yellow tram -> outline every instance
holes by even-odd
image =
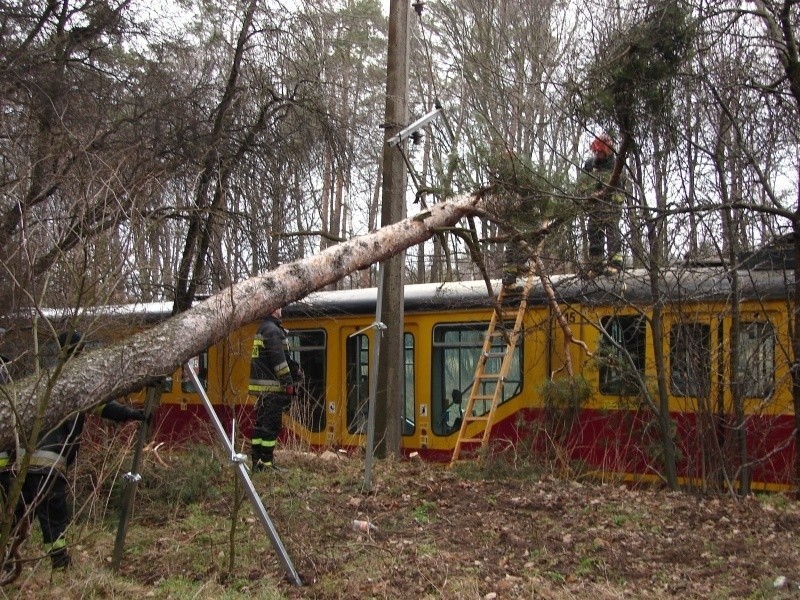
[[[794,483],[795,421],[791,392],[789,319],[794,307],[785,271],[742,271],[738,290],[732,287],[731,273],[712,267],[667,271],[655,285],[642,270],[588,281],[566,274],[548,279],[558,310],[541,284],[532,289],[524,315],[522,342],[517,346],[495,415],[491,438],[508,447],[524,444],[531,452],[555,453],[578,469],[631,478],[659,478],[659,445],[654,420],[664,413],[670,416],[682,480],[699,481],[709,477],[734,479],[743,465],[752,470],[755,485],[776,490]],[[459,427],[495,301],[482,280],[405,286],[402,442],[404,453],[416,452],[428,459],[449,461],[459,435]],[[284,324],[290,332],[290,349],[305,371],[305,381],[289,415],[287,432],[315,447],[352,448],[364,445],[369,384],[376,371],[373,356],[376,289],[318,292],[284,309]],[[234,417],[247,428],[251,400],[247,394],[251,342],[258,323],[251,323],[194,359],[192,364],[224,420]],[[159,436],[177,440],[207,419],[192,385],[177,372],[166,383],[157,419]],[[587,394],[573,402],[551,398],[552,382],[567,381],[567,367],[586,384]],[[490,409],[477,403],[473,414]]]

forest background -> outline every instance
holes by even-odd
[[[4,315],[32,307],[174,300],[182,308],[188,301],[378,227],[385,105],[386,19],[378,2],[237,3],[177,2],[164,14],[131,0],[7,5],[2,11],[2,155],[0,219]],[[441,104],[454,135],[452,141],[439,122],[407,150],[414,175],[410,178],[407,208],[413,215],[417,190],[429,189],[428,201],[493,185],[505,154],[544,180],[562,210],[570,211],[577,174],[592,135],[608,129],[625,153],[629,186],[624,223],[627,259],[632,266],[696,257],[725,260],[793,229],[797,194],[796,6],[770,3],[588,2],[427,2],[421,17],[410,11],[410,120]],[[478,272],[458,237],[438,237],[407,252],[406,282],[475,278]],[[546,259],[554,272],[571,270],[584,258],[585,222],[580,214],[549,243]],[[496,222],[482,219],[478,238],[491,275],[499,272],[501,230]],[[375,285],[376,268],[345,277],[338,287]]]

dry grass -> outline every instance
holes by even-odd
[[[71,538],[75,567],[52,578],[46,561],[38,561],[38,529],[24,551],[30,559],[21,579],[1,591],[6,598],[51,598],[56,585],[62,598],[549,598],[556,600],[579,598],[797,598],[800,560],[797,536],[800,514],[797,504],[781,496],[747,499],[713,498],[581,483],[542,476],[532,464],[494,458],[483,468],[467,464],[451,470],[417,461],[376,461],[371,493],[363,492],[363,457],[323,457],[298,450],[278,452],[286,472],[258,474],[254,482],[304,585],[296,588],[286,580],[282,566],[248,503],[238,504],[234,470],[226,467],[214,447],[202,446],[162,454],[167,468],[148,456],[120,572],[110,570],[119,492],[112,480],[98,481],[96,473],[80,472],[78,493],[92,498]],[[377,529],[367,533],[353,530],[352,521],[369,520]],[[786,588],[775,589],[772,582],[780,575],[790,580]],[[96,462],[83,460],[81,470]]]

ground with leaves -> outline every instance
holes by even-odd
[[[286,471],[255,475],[254,482],[304,585],[293,587],[248,502],[237,503],[234,472],[206,447],[160,454],[163,464],[148,456],[119,574],[110,569],[120,488],[88,476],[95,486],[94,501],[73,533],[75,567],[51,578],[46,562],[31,560],[18,581],[3,589],[3,598],[51,598],[55,586],[62,598],[112,597],[117,598],[553,598],[787,598],[800,596],[800,505],[783,494],[740,499],[627,488],[621,485],[555,479],[528,465],[513,467],[499,459],[483,467],[467,464],[451,469],[418,461],[377,461],[372,474],[373,491],[363,493],[364,464],[361,457],[284,451],[279,456]],[[375,527],[367,533],[353,529],[353,520],[367,521]],[[34,559],[39,542],[35,537],[26,544],[25,555]]]

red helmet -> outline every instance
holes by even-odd
[[[613,140],[608,134],[602,133],[604,134],[597,135],[591,143],[590,146],[590,150],[593,152],[606,152],[610,153],[613,152]]]

